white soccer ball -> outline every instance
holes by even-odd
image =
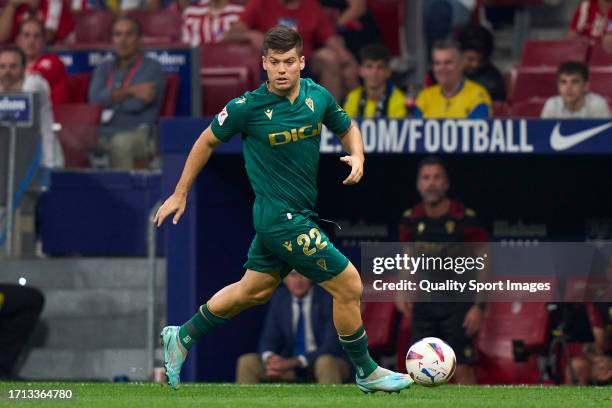
[[[438,338],[432,337],[428,337],[420,340],[413,344],[408,351],[406,357],[406,368],[407,372],[416,383],[427,386],[435,386],[445,383],[450,380],[454,373],[456,366],[456,358],[453,349],[445,342]]]

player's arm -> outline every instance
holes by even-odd
[[[216,138],[209,126],[199,137],[194,144],[188,156],[181,176],[176,186],[175,191],[163,204],[157,212],[153,221],[158,227],[162,224],[166,217],[174,213],[176,213],[173,219],[173,224],[177,224],[185,209],[187,196],[190,189],[197,176],[208,161],[215,147],[222,142]]]
[[[359,128],[352,124],[347,131],[339,137],[344,148],[349,154],[349,156],[344,156],[339,159],[350,166],[351,166],[351,172],[347,178],[342,183],[346,185],[350,185],[358,183],[363,176],[364,170],[364,150],[362,137]]]

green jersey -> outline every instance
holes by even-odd
[[[336,134],[343,134],[351,127],[351,120],[327,90],[309,79],[300,79],[300,93],[292,104],[286,97],[274,94],[268,90],[267,83],[263,83],[259,88],[230,101],[213,120],[210,127],[217,138],[225,142],[238,132],[242,133],[246,171],[256,196],[253,212],[255,229],[259,232],[274,232],[281,218],[291,219],[292,214],[313,215],[318,193],[317,183],[320,137],[323,125]]]

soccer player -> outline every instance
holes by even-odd
[[[343,185],[358,184],[363,174],[364,157],[361,133],[327,90],[309,79],[300,79],[300,72],[305,66],[301,36],[295,30],[279,25],[269,30],[264,37],[262,63],[269,79],[257,89],[229,102],[194,144],[174,193],[165,201],[153,220],[159,227],[166,217],[174,213],[173,224],[177,223],[185,210],[187,194],[197,175],[207,162],[216,146],[227,141],[236,133],[242,132],[246,169],[256,197],[253,210],[256,234],[249,250],[245,273],[241,280],[220,290],[183,326],[166,326],[161,333],[168,384],[174,388],[178,387],[181,367],[188,351],[198,339],[247,308],[267,302],[282,278],[295,269],[328,291],[333,299],[333,320],[340,342],[356,369],[358,388],[367,393],[379,391],[398,392],[413,383],[408,375],[393,372],[378,366],[370,356],[367,347],[367,337],[360,315],[361,282],[357,269],[334,246],[315,221],[317,217],[313,211],[316,202],[320,133],[323,124],[340,137],[343,147],[350,154],[339,159],[352,168]]]

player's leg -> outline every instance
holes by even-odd
[[[289,266],[267,249],[257,234],[249,250],[247,263],[244,265],[247,269],[241,280],[225,287],[219,291],[206,303],[201,306],[191,319],[180,326],[169,326],[164,328],[161,335],[164,352],[164,359],[169,385],[176,389],[180,380],[180,371],[189,349],[204,335],[225,323],[244,309],[267,302],[282,279],[289,271]]]

